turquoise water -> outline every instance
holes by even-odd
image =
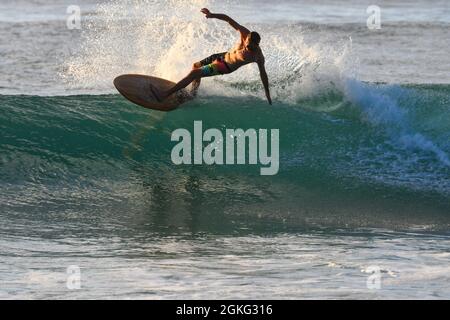
[[[3,111],[0,119],[2,128],[1,153],[2,204],[20,204],[20,195],[27,197],[29,187],[45,187],[50,193],[42,195],[45,199],[23,199],[26,203],[32,200],[32,207],[48,210],[53,206],[52,193],[61,190],[80,194],[87,192],[95,197],[88,201],[96,204],[95,193],[105,194],[124,184],[130,189],[145,187],[158,193],[167,193],[162,201],[169,204],[185,197],[192,197],[192,204],[200,215],[208,215],[213,207],[215,214],[262,216],[279,220],[291,220],[294,225],[322,224],[339,227],[353,225],[357,227],[406,227],[416,224],[446,230],[448,223],[450,181],[449,138],[450,118],[446,118],[449,87],[445,85],[421,86],[394,86],[356,83],[349,81],[346,96],[329,93],[317,98],[300,100],[297,105],[279,104],[274,109],[257,98],[242,99],[213,97],[192,102],[176,112],[166,114],[138,108],[117,95],[52,97],[20,96],[1,96]],[[222,166],[190,165],[175,166],[169,156],[176,143],[171,141],[171,133],[178,128],[186,128],[193,134],[194,121],[202,120],[204,129],[211,128],[263,128],[280,130],[280,170],[276,176],[260,177],[259,166],[245,165]],[[340,105],[335,111],[319,112],[323,105]]]
[[[1,298],[199,298],[448,298],[447,281],[450,169],[447,161],[449,122],[445,117],[449,86],[393,86],[358,83],[348,85],[356,91],[365,90],[364,97],[373,96],[371,108],[377,108],[379,99],[396,102],[382,117],[371,118],[367,102],[360,102],[358,93],[351,102],[348,96],[333,95],[300,101],[296,105],[278,104],[277,110],[254,98],[241,99],[239,109],[235,98],[212,98],[195,100],[176,112],[165,114],[138,108],[117,95],[41,97],[33,96],[0,96],[0,102],[4,111],[1,115],[1,224],[3,264]],[[280,128],[280,173],[275,177],[262,177],[255,166],[174,166],[170,159],[171,148],[170,133],[177,128],[193,129],[193,120],[202,120],[204,127]],[[81,267],[81,290],[68,290],[66,268],[73,265]],[[366,289],[371,266],[380,267],[381,289]],[[342,106],[331,112],[318,112],[314,110],[330,103]],[[425,283],[429,286],[417,291]]]
[[[436,0],[433,6],[420,2],[414,8],[401,1],[380,4],[386,15],[386,24],[377,34],[365,28],[365,7],[359,2],[281,2],[268,14],[269,1],[253,4],[203,2],[194,4],[172,1],[169,13],[162,2],[150,8],[145,1],[130,2],[126,12],[122,2],[81,1],[81,8],[91,15],[80,31],[65,29],[65,5],[44,0],[45,11],[24,0],[16,5],[11,2],[1,3],[0,34],[10,40],[0,44],[6,58],[0,63],[0,133],[0,298],[63,299],[95,298],[184,299],[227,298],[243,299],[304,298],[356,299],[449,298],[450,156],[450,94],[446,34],[448,27],[448,3]],[[262,32],[274,105],[266,104],[256,70],[250,67],[228,77],[203,80],[199,98],[168,114],[147,110],[131,104],[115,91],[111,79],[122,73],[154,74],[175,80],[189,70],[192,61],[230,45],[236,36],[215,23],[196,16],[198,6],[209,6],[226,10]],[[193,133],[194,121],[201,121],[205,129],[280,129],[280,170],[276,176],[260,176],[260,165],[209,166],[205,165],[173,165],[171,132],[182,127]],[[81,268],[81,288],[75,291],[67,287],[69,266]],[[379,270],[380,287],[369,287],[373,268]],[[279,22],[288,13],[289,22]],[[12,38],[12,30],[21,36]]]

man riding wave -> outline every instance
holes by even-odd
[[[240,41],[236,46],[227,52],[215,54],[205,59],[194,64],[191,72],[173,87],[165,92],[157,92],[151,87],[152,91],[160,102],[174,93],[186,87],[192,83],[192,92],[195,97],[201,82],[201,78],[232,73],[243,66],[252,63],[257,63],[267,99],[270,105],[272,104],[269,87],[268,77],[265,68],[265,58],[259,45],[261,40],[260,35],[256,32],[251,32],[228,16],[224,14],[216,14],[212,13],[204,7],[201,11],[208,19],[213,18],[225,21],[240,33]]]

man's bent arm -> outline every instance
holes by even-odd
[[[245,38],[250,32],[248,29],[238,23],[230,17],[228,15],[211,13],[208,9],[202,9],[202,13],[204,13],[205,14],[207,18],[213,18],[228,22],[233,28],[240,32],[242,37]]]
[[[259,61],[258,64],[259,69],[261,78],[265,91],[266,96],[268,101],[271,106],[272,104],[272,102],[270,94],[268,77],[267,74],[266,69],[265,71],[264,61]]]

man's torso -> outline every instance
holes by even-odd
[[[232,72],[245,65],[253,62],[257,62],[257,61],[262,54],[261,50],[258,47],[258,51],[254,52],[248,51],[242,43],[240,43],[230,50],[225,54],[225,61],[231,70]]]

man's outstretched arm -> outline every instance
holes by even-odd
[[[261,78],[265,91],[266,96],[268,101],[271,106],[272,104],[272,102],[270,94],[269,83],[267,73],[265,69],[265,62],[263,57],[262,59],[258,60],[257,64],[258,64],[259,69]]]
[[[240,32],[242,38],[245,39],[250,32],[248,29],[238,23],[234,20],[228,16],[224,14],[219,14],[211,13],[208,9],[204,8],[200,11],[205,14],[206,18],[213,18],[225,21],[229,23],[233,28]]]

